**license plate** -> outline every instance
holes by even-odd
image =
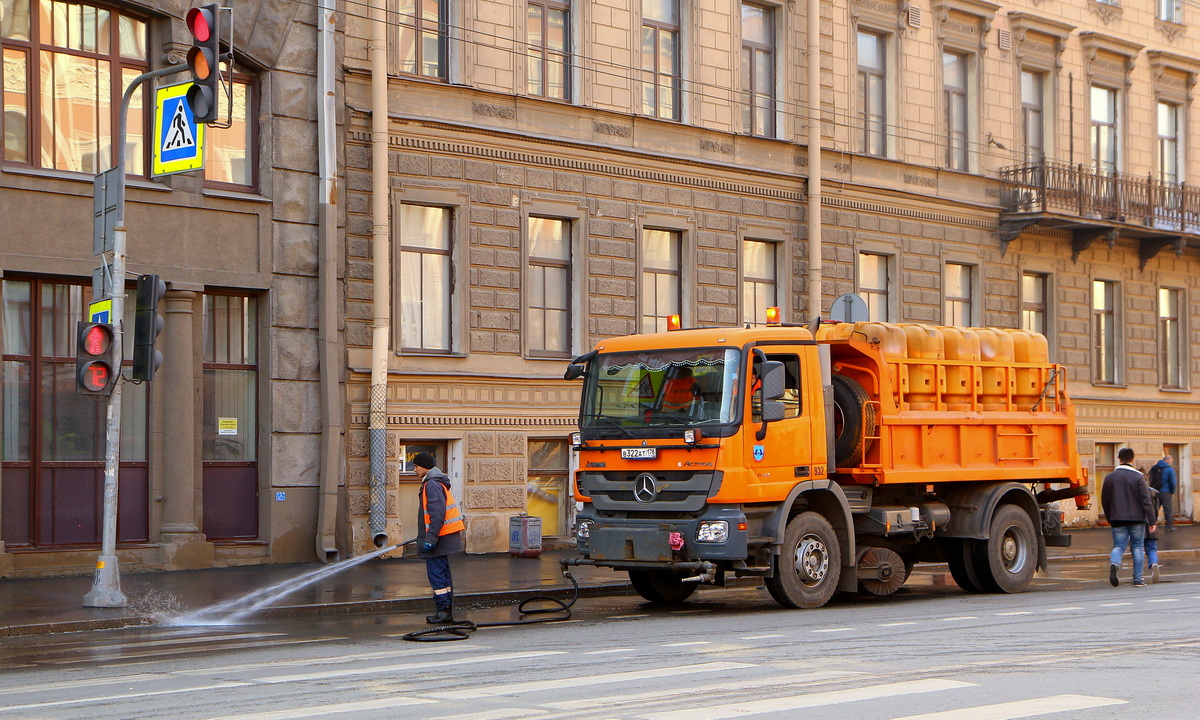
[[[649,447],[644,447],[640,448],[622,448],[621,453],[622,459],[656,459],[657,453],[657,448]]]

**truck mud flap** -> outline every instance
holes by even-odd
[[[589,555],[593,560],[616,560],[662,562],[669,562],[674,558],[670,546],[669,531],[656,529],[599,528],[593,527],[588,543]]]
[[[1045,544],[1046,546],[1057,547],[1071,547],[1072,541],[1072,536],[1065,534],[1058,535],[1048,535],[1044,536]]]

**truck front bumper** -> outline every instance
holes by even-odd
[[[730,506],[710,506],[698,517],[682,519],[663,520],[647,517],[625,518],[599,518],[587,506],[579,515],[579,524],[588,523],[588,537],[578,537],[579,551],[595,565],[617,567],[669,566],[678,569],[696,569],[702,561],[738,561],[746,559],[748,538],[745,515],[738,508]],[[723,542],[698,540],[702,525],[711,532],[713,525],[722,523],[728,528]]]

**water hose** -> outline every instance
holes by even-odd
[[[419,642],[433,642],[463,640],[468,638],[477,628],[525,625],[546,622],[561,622],[571,618],[571,607],[577,601],[580,587],[563,561],[562,566],[562,575],[573,585],[573,594],[568,602],[546,595],[538,595],[527,598],[518,604],[517,609],[523,619],[506,622],[476,623],[467,620],[455,621],[423,630],[410,632],[401,636],[403,640]],[[554,607],[526,609],[528,604],[541,601],[553,603]],[[527,616],[543,614],[560,614],[562,616],[524,619]]]

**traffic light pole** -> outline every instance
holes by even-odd
[[[119,116],[118,131],[114,139],[116,143],[116,181],[119,185],[118,202],[115,212],[112,249],[105,261],[111,273],[111,316],[114,329],[114,342],[118,349],[115,370],[118,376],[107,404],[102,543],[101,552],[97,560],[92,589],[85,596],[82,604],[86,607],[125,607],[127,600],[120,588],[119,565],[116,550],[118,475],[120,450],[121,412],[123,350],[125,289],[126,239],[124,211],[127,115],[133,94],[145,81],[188,70],[187,64],[178,64],[141,74],[133,79],[124,92]]]

